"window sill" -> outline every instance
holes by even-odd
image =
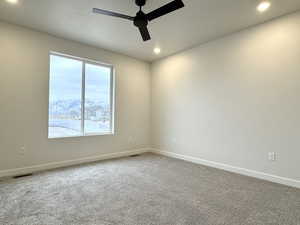
[[[114,133],[112,132],[106,132],[104,133],[90,133],[82,135],[78,135],[66,136],[52,137],[48,137],[49,140],[60,139],[73,138],[86,137],[101,136],[114,136]]]

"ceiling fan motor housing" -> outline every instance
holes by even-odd
[[[134,19],[134,25],[137,27],[146,27],[148,24],[148,20],[145,13],[141,11],[139,11],[136,15],[136,17]]]

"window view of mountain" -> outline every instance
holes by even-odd
[[[110,68],[100,66],[86,63],[84,67],[82,61],[54,55],[51,55],[50,72],[49,118],[49,137],[79,136],[84,134],[103,133],[111,132],[111,89],[111,73]],[[85,82],[83,86],[83,75],[84,73]],[[84,99],[81,98],[84,91]],[[82,72],[83,68],[85,68],[85,73]],[[84,114],[84,122],[82,120]]]

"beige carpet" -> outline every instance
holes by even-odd
[[[111,160],[37,174],[33,176],[14,180],[0,181],[0,225],[112,225],[116,224],[125,225],[300,225],[300,190],[239,175],[178,160],[152,154],[145,154],[139,157]]]

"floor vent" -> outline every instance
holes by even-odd
[[[16,179],[19,179],[20,178],[32,176],[34,174],[25,174],[21,175],[15,176],[12,178]]]
[[[129,156],[133,158],[135,157],[139,157],[140,155],[141,154],[137,154]]]

